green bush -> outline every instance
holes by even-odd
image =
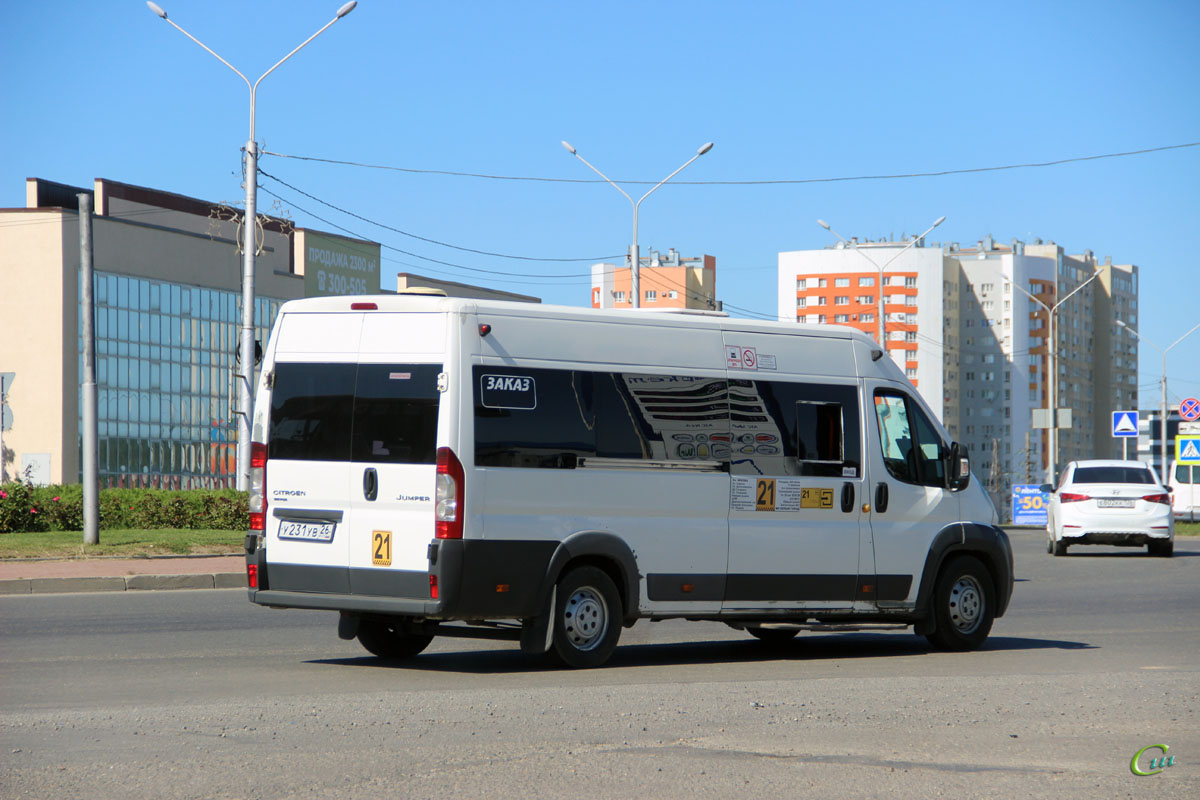
[[[100,529],[151,529],[168,528],[234,530],[249,528],[247,493],[232,490],[187,490],[175,491],[152,489],[103,489],[99,495]],[[83,530],[83,508],[82,487],[78,485],[35,487],[17,481],[0,486],[0,532],[59,530]]]

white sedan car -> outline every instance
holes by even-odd
[[[1041,490],[1051,493],[1048,514],[1048,551],[1057,556],[1065,555],[1069,546],[1080,544],[1098,544],[1136,547],[1146,545],[1150,555],[1169,557],[1173,554],[1174,521],[1169,490],[1163,486],[1152,467],[1143,462],[1114,460],[1085,460],[1070,462],[1063,471],[1057,488],[1045,484]]]

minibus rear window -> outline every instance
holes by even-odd
[[[439,396],[436,380],[442,365],[426,364],[374,364],[278,363],[274,372],[268,450],[270,459],[321,461],[354,461],[374,463],[436,464],[436,439]]]

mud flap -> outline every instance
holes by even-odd
[[[351,640],[357,637],[359,625],[359,615],[350,613],[342,610],[339,615],[338,632],[339,638],[343,640]]]
[[[556,607],[557,593],[556,585],[551,591],[547,607],[537,616],[523,621],[520,637],[520,648],[523,653],[530,655],[540,655],[548,652],[552,643],[554,631],[554,611]]]

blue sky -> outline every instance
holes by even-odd
[[[257,139],[270,152],[416,169],[567,179],[595,177],[558,144],[565,139],[613,179],[657,182],[710,140],[716,147],[679,176],[680,181],[792,180],[926,172],[1029,163],[1200,142],[1200,2],[839,2],[397,2],[362,0],[356,9],[261,83],[257,106]],[[774,314],[777,252],[822,247],[833,238],[814,221],[824,217],[845,237],[911,236],[945,214],[934,241],[1041,239],[1141,267],[1140,333],[1163,348],[1200,322],[1200,274],[1194,238],[1200,223],[1200,146],[1050,167],[938,177],[767,185],[666,185],[641,205],[640,247],[717,257],[718,295],[736,315]],[[148,10],[141,0],[96,2],[8,3],[0,36],[0,207],[24,206],[24,178],[35,176],[81,186],[100,176],[216,201],[240,202],[240,152],[248,133],[249,91],[237,76]],[[382,242],[384,283],[401,270],[486,285],[574,305],[587,304],[589,261],[626,252],[633,218],[628,202],[606,184],[499,180],[369,169],[266,155],[261,170],[329,204],[408,233],[474,250],[565,261],[534,261],[491,257],[429,244],[342,213],[263,176],[258,208],[318,229],[346,232]],[[253,79],[334,16],[338,1],[160,0],[170,17]],[[1199,331],[1169,353],[1170,401],[1200,394]],[[1157,407],[1161,356],[1141,347],[1141,407]]]

